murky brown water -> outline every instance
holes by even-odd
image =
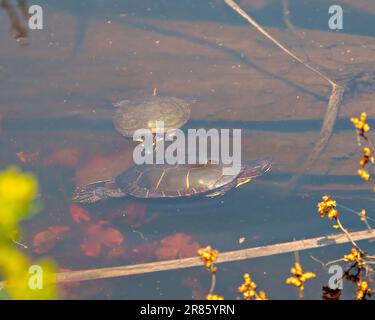
[[[35,256],[48,255],[54,258],[62,268],[74,270],[148,262],[194,255],[197,247],[211,245],[221,252],[334,233],[328,222],[316,215],[316,204],[324,193],[334,194],[341,203],[356,210],[364,208],[375,218],[372,192],[355,176],[358,158],[356,137],[348,118],[366,110],[371,122],[375,115],[374,101],[375,93],[375,7],[372,1],[337,1],[345,10],[344,31],[332,32],[327,27],[329,1],[289,1],[292,20],[298,32],[298,37],[284,26],[282,1],[246,0],[238,2],[276,37],[299,55],[334,79],[348,86],[332,139],[317,163],[305,175],[292,195],[285,194],[285,185],[305,159],[318,137],[330,92],[329,85],[292,60],[244,22],[221,1],[145,1],[35,1],[45,9],[45,31],[29,31],[16,1],[4,1],[0,12],[0,168],[15,164],[38,174],[44,210],[25,224],[23,243],[28,246],[27,253]],[[140,201],[132,199],[116,200],[86,207],[90,221],[77,223],[79,209],[71,204],[71,194],[76,186],[113,177],[130,166],[134,144],[117,133],[112,124],[112,101],[138,93],[150,94],[157,87],[160,94],[198,99],[186,128],[241,128],[243,132],[242,157],[246,159],[272,157],[275,165],[266,176],[216,199],[199,198],[171,201]],[[106,280],[91,281],[64,288],[64,298],[114,298],[118,299],[145,298],[202,298],[209,286],[209,275],[203,267]],[[265,289],[271,298],[295,298],[295,291],[283,284],[294,258],[292,253],[247,261],[219,265],[217,292],[233,299],[244,272],[250,272],[260,288]],[[349,244],[299,253],[304,268],[317,272],[318,278],[307,287],[307,299],[319,299],[329,276],[309,255],[325,260],[338,258],[350,249]],[[35,241],[35,235],[52,227],[51,235],[60,239],[49,246]],[[94,242],[90,235],[98,233],[124,241],[117,245]],[[346,213],[345,222],[353,231],[365,228],[356,216]],[[347,284],[342,297],[351,298],[354,294]],[[14,36],[27,34],[27,38],[17,42]],[[362,243],[365,249],[371,250],[372,244]],[[243,244],[238,244],[241,237],[247,238]]]

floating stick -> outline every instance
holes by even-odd
[[[201,267],[202,263],[199,257],[192,257],[190,258],[180,259],[134,265],[132,265],[86,270],[65,272],[57,274],[57,282],[83,281],[119,277],[149,273],[195,267]],[[310,249],[328,246],[330,245],[348,243],[349,240],[345,234],[337,234],[339,235],[325,236],[271,245],[220,253],[218,259],[215,263],[224,263],[250,259]],[[351,238],[356,241],[375,238],[375,231],[366,230],[351,233]]]
[[[56,274],[56,280],[58,283],[104,279],[150,273],[164,271],[175,270],[194,267],[201,267],[202,263],[199,257],[193,257],[181,259],[171,260],[133,265],[83,270],[64,272]],[[328,246],[336,244],[342,244],[351,242],[345,234],[339,234],[337,235],[325,236],[277,244],[265,246],[220,253],[218,259],[214,264],[225,263],[281,254]],[[366,230],[351,233],[351,240],[358,241],[375,238],[375,230]],[[0,283],[0,289],[7,287],[4,281]]]

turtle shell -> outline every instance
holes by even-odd
[[[253,178],[258,176],[269,170],[270,162],[263,160],[257,160],[245,164],[237,175],[223,175],[223,165],[215,163],[201,164],[181,164],[173,166],[165,164],[161,165],[155,164],[147,164],[134,166],[118,176],[115,180],[116,185],[125,193],[138,198],[169,198],[184,197],[201,194],[215,194],[219,192],[223,193],[235,186],[243,179],[249,181]]]
[[[143,99],[137,99],[133,101],[127,100],[123,100],[114,104],[117,109],[113,117],[113,121],[116,129],[118,131],[123,135],[128,137],[132,137],[135,131],[139,129],[148,129],[155,133],[156,131],[156,121],[164,121],[164,132],[182,127],[189,119],[190,115],[190,105],[195,101],[193,101],[172,97],[151,96]]]

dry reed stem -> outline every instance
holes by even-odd
[[[349,232],[346,228],[344,228],[339,218],[337,218],[336,221],[339,227],[344,233],[347,237],[348,239],[359,252],[363,255],[364,255],[364,253],[363,251],[357,244],[351,236]]]
[[[208,294],[214,294],[214,293],[216,286],[216,266],[214,270],[213,268],[214,268],[212,265],[210,272],[211,270],[211,286]]]

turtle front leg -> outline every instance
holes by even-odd
[[[96,202],[113,198],[118,198],[125,197],[126,193],[122,191],[122,190],[118,188],[116,189],[112,189],[104,187],[97,186],[96,184],[92,184],[81,188],[77,188],[73,195],[72,200],[73,202],[87,204],[95,203]]]

